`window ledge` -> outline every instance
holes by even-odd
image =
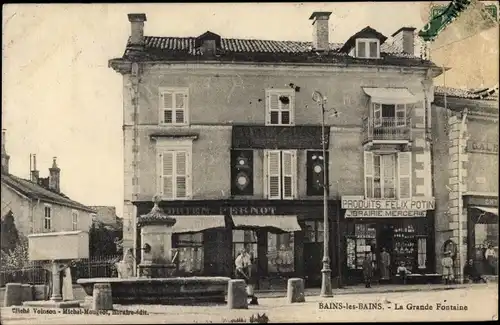
[[[165,138],[185,139],[189,139],[196,140],[198,139],[199,135],[198,133],[187,133],[167,132],[163,132],[161,133],[154,133],[149,135],[150,138],[156,140],[156,139]]]

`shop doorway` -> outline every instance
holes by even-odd
[[[394,255],[394,229],[392,225],[382,225],[379,230],[377,238],[377,244],[378,248],[377,252],[378,256],[377,261],[381,261],[380,255],[383,248],[390,254],[391,260],[390,273],[393,274],[394,268],[395,266],[393,261],[395,260]]]

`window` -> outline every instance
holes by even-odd
[[[266,125],[294,125],[294,106],[295,94],[292,89],[286,90],[279,90],[271,89],[266,91]]]
[[[354,236],[350,236],[346,238],[347,242],[347,267],[351,269],[362,269],[366,253],[370,253],[375,266],[376,264],[376,230],[375,225],[371,224],[356,224],[355,229]]]
[[[169,125],[184,125],[188,124],[188,88],[160,88],[160,96],[159,123]]]
[[[51,220],[52,221],[51,205],[45,204],[44,209],[44,229],[47,230],[51,230],[52,226]]]
[[[402,199],[411,197],[411,152],[402,152],[390,154],[381,154],[370,152],[364,152],[365,168],[365,196],[368,198],[398,198]]]
[[[266,179],[264,183],[268,199],[292,199],[296,197],[297,168],[296,165],[296,151],[294,150],[283,151],[271,150],[267,150],[265,153],[265,165],[267,169],[265,175]]]
[[[268,249],[267,254],[268,268],[268,272],[273,273],[286,273],[294,271],[294,233],[286,233],[280,234],[268,233]]]
[[[252,258],[254,267],[257,265],[256,260],[258,257],[257,253],[258,253],[257,235],[255,231],[251,230],[233,230],[232,232],[233,238],[232,243],[233,241],[233,263],[241,250],[245,248]]]
[[[361,58],[379,58],[380,56],[380,41],[377,39],[356,39],[356,57]]]
[[[158,158],[157,166],[158,176],[158,193],[166,200],[187,199],[191,198],[191,158],[192,144],[191,140],[185,141],[181,144],[167,140],[163,142],[157,142]]]
[[[415,104],[385,104],[373,103],[373,118],[375,127],[385,127],[406,126],[407,122],[407,111],[411,111],[414,105]]]
[[[174,234],[174,248],[173,258],[174,262],[178,264],[179,271],[189,274],[198,273],[202,273],[204,264],[203,232],[196,233]]]
[[[74,210],[72,210],[72,230],[78,230],[78,211]]]
[[[307,220],[306,222],[305,220],[305,231],[304,242],[314,243],[317,242],[323,242],[324,240],[324,222],[322,221]]]
[[[420,269],[425,269],[426,267],[427,258],[426,254],[427,250],[427,240],[424,236],[423,238],[418,238],[417,246],[418,248],[418,257],[417,255],[418,267]]]
[[[323,195],[324,174],[326,169],[326,178],[328,182],[328,173],[329,159],[328,150],[326,153],[326,159],[324,159],[322,151],[307,151],[307,195],[312,196]]]

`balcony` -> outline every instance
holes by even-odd
[[[411,118],[404,119],[392,117],[373,118],[365,117],[363,120],[362,130],[363,138],[363,144],[383,144],[406,145],[410,143],[412,139],[411,128]]]

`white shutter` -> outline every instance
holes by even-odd
[[[162,195],[166,198],[174,198],[174,188],[173,184],[174,180],[174,152],[164,152],[162,155],[162,167],[161,171],[162,179],[162,186],[161,191]]]
[[[173,123],[174,121],[174,109],[173,111],[174,106],[173,99],[174,101],[173,93],[171,92],[162,92],[161,94],[160,103],[161,107],[160,112],[160,122],[163,123]]]
[[[403,104],[396,104],[395,107],[396,125],[397,126],[404,126],[406,123],[406,106]]]
[[[268,167],[267,172],[268,170],[268,179],[267,181],[268,187],[267,191],[269,199],[281,199],[281,162],[280,151],[268,151],[268,162],[267,160]]]
[[[175,123],[181,124],[185,123],[185,116],[187,99],[187,93],[185,92],[178,92],[174,94],[174,119]]]
[[[289,116],[290,121],[290,125],[294,125],[295,124],[294,122],[295,102],[295,98],[294,94],[292,94],[289,96],[290,100],[290,118]]]
[[[399,175],[398,179],[399,189],[399,199],[407,198],[411,198],[411,177],[412,173],[411,168],[411,164],[412,152],[399,152],[398,155],[398,171]]]
[[[373,157],[373,153],[371,152],[365,151],[364,154],[364,169],[365,197],[368,198],[373,198],[374,196],[373,190],[374,182],[374,176]]]
[[[279,114],[280,116],[279,108],[280,110],[279,101],[279,95],[276,93],[269,93],[268,98],[268,108],[266,114],[267,124],[271,124],[273,125],[281,123]]]
[[[379,127],[382,126],[382,109],[381,104],[375,103],[373,103],[373,119],[374,125],[375,127]]]
[[[296,192],[296,181],[297,177],[296,162],[296,151],[282,151],[282,173],[283,195],[283,199],[291,199],[295,198]]]
[[[185,151],[177,151],[175,154],[175,198],[185,198],[187,195],[187,156]]]

